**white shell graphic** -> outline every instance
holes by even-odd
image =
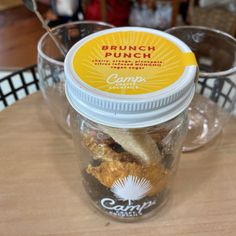
[[[149,181],[144,178],[139,178],[135,176],[130,175],[126,177],[121,179],[116,180],[111,187],[111,190],[114,194],[119,200],[128,201],[130,206],[132,200],[139,200],[146,196],[146,195],[150,190],[152,186],[151,185]]]

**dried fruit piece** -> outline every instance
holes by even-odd
[[[113,150],[112,147],[107,144],[103,143],[97,143],[95,138],[94,136],[84,135],[83,138],[83,143],[91,153],[93,157],[95,160],[110,161],[116,160],[125,161],[131,161],[129,162],[135,161],[135,160],[132,155],[126,152],[119,152],[119,153]]]
[[[156,144],[150,135],[148,134],[137,132],[134,130],[129,129],[125,132],[121,132],[120,130],[109,128],[105,128],[103,131],[109,135],[128,152],[138,158],[140,162],[147,163],[156,162],[160,162],[161,158],[161,155],[158,148]]]
[[[161,165],[154,163],[145,166],[137,163],[123,162],[115,160],[113,161],[107,161],[103,162],[97,167],[88,166],[86,171],[97,179],[100,183],[109,188],[111,188],[112,184],[117,180],[129,176],[134,176],[140,178],[144,178],[149,181],[152,187],[150,191],[148,192],[148,196],[152,196],[162,191],[165,187],[167,183],[168,177],[168,172]]]
[[[161,143],[166,136],[167,136],[170,131],[171,130],[169,130],[162,128],[155,132],[150,134],[152,138],[155,142],[159,144],[160,143]]]

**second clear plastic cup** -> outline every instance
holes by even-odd
[[[192,151],[208,143],[218,134],[227,123],[232,113],[235,112],[236,92],[236,40],[231,36],[221,31],[199,26],[181,26],[168,29],[167,32],[177,37],[186,43],[192,50],[195,54],[198,62],[200,71],[197,86],[197,91],[193,100],[189,108],[188,116],[189,116],[188,134],[182,151]]]

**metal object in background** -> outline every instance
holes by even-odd
[[[64,57],[65,57],[67,52],[66,50],[56,35],[53,34],[51,30],[48,26],[46,22],[44,20],[42,16],[38,10],[37,8],[37,4],[35,0],[22,0],[25,5],[30,11],[34,12],[42,24],[43,28],[47,31],[49,35],[52,39],[55,44],[63,56]]]

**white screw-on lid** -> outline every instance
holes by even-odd
[[[197,67],[195,58],[188,46],[178,39],[166,33],[156,30],[137,27],[122,27],[101,31],[86,37],[73,46],[66,57],[65,63],[66,85],[66,95],[68,100],[72,107],[82,115],[95,122],[109,126],[121,128],[131,128],[146,127],[165,122],[175,117],[188,107],[194,95],[195,89],[194,82],[197,72]]]

